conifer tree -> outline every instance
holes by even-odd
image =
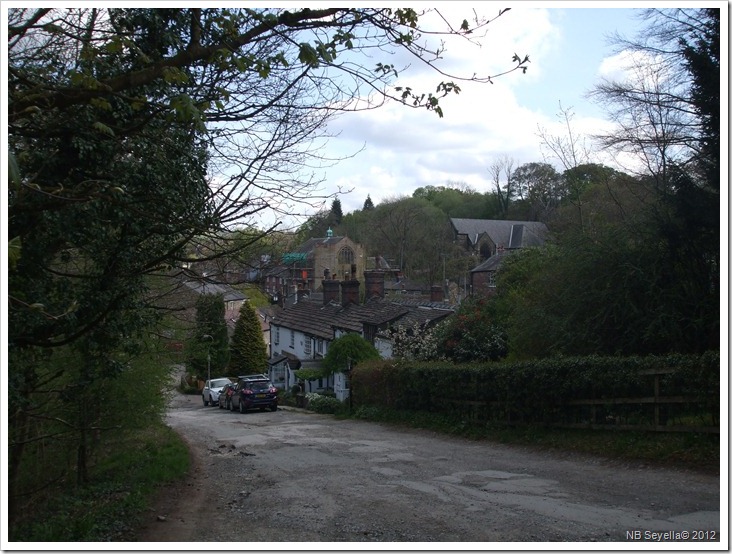
[[[339,225],[343,217],[342,206],[340,200],[336,197],[332,203],[330,212],[329,216],[331,221],[333,225]]]
[[[240,309],[239,317],[235,325],[231,343],[231,356],[229,370],[231,374],[267,373],[267,349],[263,338],[262,331],[255,310],[249,303],[245,302]]]
[[[188,371],[199,376],[207,375],[208,369],[208,357],[210,353],[210,365],[212,377],[217,377],[223,372],[227,365],[229,358],[228,332],[225,319],[225,308],[223,296],[219,294],[202,294],[196,302],[196,312],[195,327],[186,346],[186,356]]]

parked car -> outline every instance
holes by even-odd
[[[263,374],[253,374],[249,375],[241,375],[237,377],[238,381],[254,379],[261,379],[268,380],[269,378],[267,375]]]
[[[226,384],[231,384],[231,380],[226,377],[215,378],[205,382],[202,392],[202,398],[204,406],[210,406],[218,405],[218,399],[221,391]]]
[[[218,405],[220,409],[229,409],[231,395],[233,394],[236,384],[237,383],[229,382],[222,388],[218,398]]]
[[[272,411],[278,410],[278,402],[277,389],[265,375],[256,375],[254,376],[246,376],[240,377],[231,397],[230,410],[238,409],[241,413],[245,413],[248,409],[258,408],[263,411],[268,408]]]

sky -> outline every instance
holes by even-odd
[[[367,194],[376,205],[386,199],[411,195],[417,187],[465,184],[480,192],[487,192],[491,187],[488,166],[505,156],[515,161],[514,168],[524,163],[545,161],[560,169],[559,163],[547,157],[538,135],[540,127],[552,135],[563,135],[564,129],[558,116],[560,108],[572,110],[572,128],[586,136],[608,127],[607,117],[601,108],[584,96],[600,79],[616,70],[618,57],[607,39],[616,32],[633,37],[641,24],[637,16],[644,4],[595,2],[513,2],[510,10],[490,25],[488,35],[480,48],[461,44],[448,44],[444,65],[469,75],[474,72],[494,74],[512,66],[513,53],[530,58],[527,73],[515,72],[495,79],[493,84],[463,84],[461,93],[439,101],[445,113],[442,119],[425,110],[415,110],[394,103],[372,111],[342,115],[329,127],[334,136],[325,148],[326,155],[336,158],[351,157],[321,171],[323,189],[330,194],[338,193],[344,214],[362,208]],[[503,5],[489,2],[442,3],[433,6],[460,21],[473,10],[492,18]],[[413,65],[402,76],[404,84],[420,83],[430,92],[441,79]],[[613,159],[603,159],[603,163],[613,164]]]

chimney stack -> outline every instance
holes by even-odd
[[[444,292],[442,287],[438,285],[432,285],[430,293],[430,301],[435,302],[440,302],[444,301]]]
[[[385,272],[378,270],[369,270],[364,272],[365,281],[366,297],[367,301],[375,297],[381,298],[383,299],[385,295]]]
[[[351,303],[358,305],[359,301],[360,281],[353,279],[348,281],[343,281],[340,283],[341,289],[341,302],[343,307],[344,307]]]

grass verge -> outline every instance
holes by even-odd
[[[30,521],[22,522],[9,531],[9,540],[15,542],[99,542],[131,540],[130,533],[137,525],[143,512],[149,507],[158,486],[172,482],[185,474],[191,465],[187,446],[178,435],[165,425],[159,424],[146,429],[129,431],[105,443],[101,454],[96,454],[96,462],[89,470],[89,482],[82,486],[70,486],[49,496],[42,507],[35,506]]]
[[[597,456],[618,461],[646,463],[662,467],[672,467],[719,475],[720,465],[720,435],[699,433],[671,433],[606,430],[559,429],[534,426],[512,426],[476,424],[441,414],[386,409],[366,405],[349,414],[344,410],[338,413],[337,417],[361,419],[428,430],[478,440],[490,440],[505,444],[512,444],[566,453],[578,453]]]

